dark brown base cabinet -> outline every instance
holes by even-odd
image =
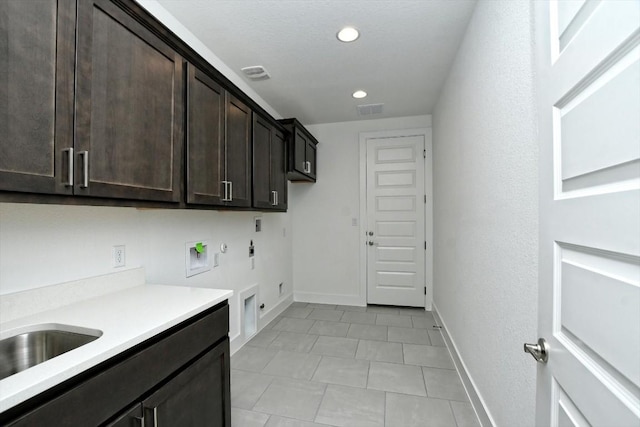
[[[294,118],[278,120],[290,134],[288,147],[289,153],[288,157],[289,161],[288,166],[288,179],[292,181],[307,181],[316,182],[317,170],[317,153],[316,153],[318,141],[299,121]]]
[[[224,302],[127,351],[72,379],[1,414],[0,425],[15,426],[79,426],[102,425],[124,427],[155,426],[159,425],[184,427],[217,426],[231,427],[230,402],[230,376],[228,326],[228,303]]]

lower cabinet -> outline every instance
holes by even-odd
[[[228,304],[225,302],[135,347],[72,379],[1,414],[0,425],[15,426],[32,426],[36,425],[59,426],[102,425],[125,427],[156,426],[160,425],[194,427],[201,426],[230,427],[230,357],[228,333]]]
[[[225,368],[228,364],[228,351],[221,345],[211,350],[183,370],[167,383],[161,387],[145,400],[129,408],[113,422],[106,424],[113,427],[144,426],[156,426],[160,425],[175,426],[229,426],[228,413],[223,406],[228,399],[224,385],[229,383],[228,372]]]

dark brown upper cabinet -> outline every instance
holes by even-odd
[[[182,186],[182,159],[184,110],[183,89],[184,85],[183,58],[153,33],[113,2],[106,0],[83,0],[78,3],[78,33],[76,77],[77,81],[75,106],[76,130],[72,156],[74,160],[73,183],[75,195],[159,201],[180,202]]]
[[[288,169],[288,179],[292,181],[309,181],[316,182],[317,161],[316,148],[318,141],[306,129],[299,121],[294,118],[286,119],[278,121],[290,132],[288,147],[289,151],[288,160],[289,158]]]
[[[188,119],[187,154],[187,202],[191,204],[237,207],[251,207],[251,109],[225,90],[207,74],[189,63],[188,68]]]
[[[254,113],[253,128],[253,207],[262,210],[271,210],[286,211],[287,207],[286,153],[286,141],[283,133],[268,121]]]
[[[0,138],[0,190],[26,192],[71,194],[73,190],[63,183],[69,174],[62,175],[65,158],[62,150],[73,145],[73,129],[75,37],[76,2],[63,0],[57,1],[48,0],[44,1],[0,1],[0,39],[2,43],[0,58]]]

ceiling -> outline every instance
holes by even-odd
[[[312,124],[429,114],[433,108],[462,38],[475,5],[475,0],[157,0],[161,5],[184,25],[227,65],[242,76],[241,67],[263,65],[271,75],[269,80],[252,81],[245,77],[251,87],[283,117],[295,117],[305,124]],[[360,38],[352,43],[340,43],[336,37],[337,30],[347,25],[360,29]],[[358,115],[356,105],[384,103],[382,114]],[[368,97],[358,100],[350,95],[358,89],[366,90]]]

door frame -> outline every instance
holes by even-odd
[[[433,293],[433,194],[432,175],[433,160],[432,127],[418,128],[364,132],[359,133],[360,184],[359,211],[360,222],[359,227],[359,264],[360,299],[363,305],[367,306],[367,259],[368,253],[366,244],[367,220],[367,139],[398,137],[423,136],[427,155],[424,161],[424,176],[425,192],[427,199],[424,212],[425,216],[425,239],[427,246],[425,253],[425,285],[427,289],[424,302],[425,310],[432,311]]]

